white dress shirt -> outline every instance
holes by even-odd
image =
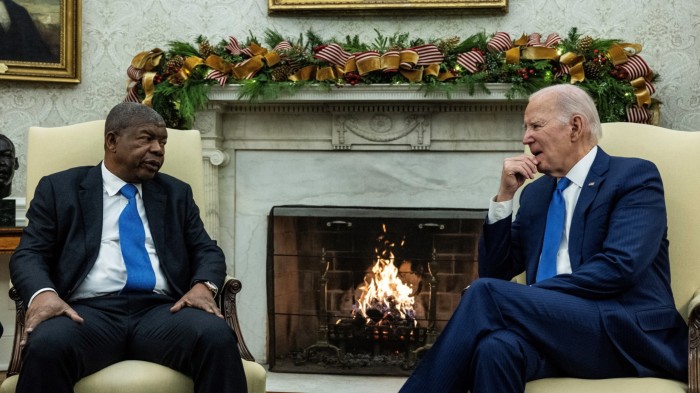
[[[565,201],[566,209],[566,216],[565,227],[557,255],[557,274],[566,274],[572,272],[568,247],[570,228],[575,207],[586,178],[598,151],[598,147],[594,146],[581,160],[575,164],[566,176],[572,183],[562,192]],[[491,199],[488,215],[488,222],[492,223],[511,216],[513,209],[513,200],[496,202],[495,197]]]
[[[103,162],[101,166],[103,182],[103,212],[102,229],[100,249],[95,263],[85,279],[71,296],[70,300],[100,296],[121,291],[126,283],[127,273],[121,251],[119,239],[119,228],[118,221],[121,213],[127,203],[127,199],[121,195],[120,190],[126,183],[108,170]],[[149,226],[142,197],[142,184],[134,184],[138,191],[136,195],[137,207],[141,219],[144,224],[146,239],[145,246],[156,276],[155,292],[162,293],[169,293],[169,288],[158,259]]]

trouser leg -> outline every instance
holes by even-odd
[[[140,316],[134,328],[133,338],[128,350],[130,357],[162,364],[193,377],[196,393],[243,393],[247,392],[247,385],[235,334],[223,319],[198,309],[186,308],[176,313],[170,312],[171,302],[151,307]]]
[[[106,301],[101,299],[99,307],[87,306],[84,301],[71,306],[84,319],[84,323],[79,324],[64,316],[56,317],[40,323],[30,335],[27,343],[22,352],[23,362],[16,391],[20,393],[52,392],[59,393],[73,393],[73,386],[80,379],[122,359],[124,354],[126,331],[125,318],[120,317],[118,300],[114,298]],[[89,304],[95,305],[96,301]]]
[[[473,383],[468,376],[473,374],[472,360],[478,343],[493,332],[506,329],[521,337],[541,354],[541,358],[547,358],[568,375],[586,378],[600,378],[608,376],[634,375],[634,371],[619,355],[603,330],[599,310],[595,302],[556,292],[494,279],[481,279],[474,282],[463,298],[435,344],[427,353],[402,389],[400,393],[464,393]]]
[[[470,378],[472,392],[490,393],[524,392],[526,381],[559,374],[557,368],[544,357],[528,342],[523,338],[509,330],[504,329],[494,331],[484,337],[477,343],[471,363]]]

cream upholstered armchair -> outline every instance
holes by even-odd
[[[600,141],[600,146],[611,155],[645,158],[655,163],[660,171],[664,185],[668,219],[668,236],[670,243],[671,282],[677,308],[689,323],[689,383],[653,378],[626,378],[595,380],[586,380],[570,378],[551,378],[532,381],[526,385],[526,393],[586,393],[590,392],[611,393],[643,392],[648,393],[685,392],[700,393],[700,307],[700,258],[700,178],[697,173],[700,166],[700,132],[676,131],[654,126],[629,123],[603,123],[603,137]]]
[[[69,126],[52,128],[31,127],[28,136],[26,201],[31,201],[36,185],[42,176],[75,166],[86,165],[95,165],[102,160],[104,152],[103,147],[104,121],[93,121]],[[108,367],[79,381],[74,388],[77,393],[138,393],[193,393],[193,381],[186,375],[157,364],[134,360],[126,360]],[[203,174],[200,133],[195,130],[169,130],[165,164],[161,170],[191,184],[195,201],[203,201]],[[249,393],[265,393],[266,370],[254,361],[242,337],[236,315],[236,295],[241,289],[241,282],[229,276],[217,299],[226,320],[237,336],[247,380]],[[0,385],[0,393],[14,392],[17,381],[17,375],[21,370],[21,350],[18,344],[24,328],[24,305],[14,288],[10,290],[10,297],[16,301],[16,315],[15,334],[12,356],[7,374],[8,378]]]

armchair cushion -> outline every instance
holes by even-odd
[[[127,360],[112,365],[80,380],[75,387],[75,393],[132,393],[137,392],[160,393],[193,393],[194,387],[192,379],[179,372],[157,364],[138,360]],[[265,368],[259,364],[251,361],[243,360],[243,364],[246,376],[249,393],[265,393]],[[0,393],[14,393],[19,376],[15,375],[6,379],[0,387]]]
[[[687,393],[687,385],[681,382],[656,378],[622,378],[595,380],[591,380],[571,378],[548,378],[529,382],[526,387],[525,393],[581,393],[602,392],[628,393],[651,392],[678,393]]]

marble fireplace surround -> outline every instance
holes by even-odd
[[[239,100],[239,88],[232,86],[211,89],[208,109],[198,113],[195,128],[202,132],[205,179],[205,202],[200,202],[206,227],[226,253],[229,274],[242,279],[243,287],[239,300],[239,317],[246,342],[258,362],[267,363],[267,318],[266,279],[267,215],[273,206],[286,205],[465,208],[487,208],[489,198],[496,192],[503,158],[522,151],[522,116],[526,103],[524,99],[510,100],[505,98],[506,85],[489,85],[490,93],[453,92],[449,98],[442,92],[426,93],[417,87],[400,85],[343,87],[327,91],[311,88],[267,102]]]

